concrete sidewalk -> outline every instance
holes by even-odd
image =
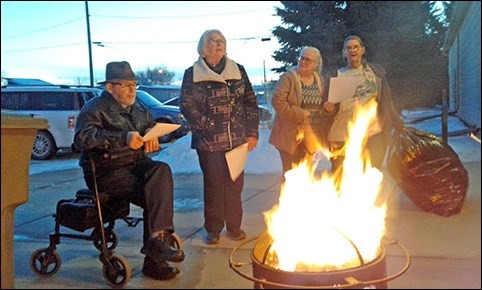
[[[464,164],[469,173],[469,187],[463,210],[457,215],[446,218],[423,212],[415,207],[409,199],[394,186],[386,186],[393,189],[387,221],[388,236],[404,245],[410,254],[411,264],[407,272],[390,282],[388,286],[393,289],[450,289],[481,289],[481,194],[480,173],[481,160]],[[83,288],[110,288],[104,279],[98,252],[91,241],[63,238],[56,249],[62,261],[59,271],[51,277],[39,278],[30,269],[29,259],[35,250],[49,246],[49,233],[54,231],[54,221],[52,217],[57,201],[64,198],[72,198],[77,190],[85,187],[80,168],[30,176],[30,200],[16,209],[15,216],[15,262],[16,288],[26,289]],[[141,270],[144,256],[139,252],[142,238],[142,225],[132,228],[121,221],[116,222],[116,231],[120,242],[114,253],[127,259],[132,270],[132,278],[124,289],[185,288],[196,289],[229,288],[233,289],[252,288],[254,283],[234,272],[229,266],[229,258],[233,251],[240,243],[231,241],[223,235],[219,244],[211,246],[204,243],[202,195],[202,176],[198,174],[186,175],[175,175],[175,225],[177,234],[182,238],[187,260],[177,264],[182,273],[171,281],[157,281],[143,276]],[[280,186],[279,175],[246,175],[243,194],[244,212],[243,227],[250,238],[255,238],[266,230],[262,212],[270,209],[278,201]],[[406,261],[400,251],[387,248],[387,275],[397,273]],[[235,257],[235,262],[250,262],[250,256],[254,242],[246,244],[237,251]],[[239,269],[248,276],[252,276],[251,264]],[[141,216],[140,208],[132,207],[131,215]],[[304,239],[300,235],[300,247]]]

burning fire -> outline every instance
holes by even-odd
[[[360,266],[375,259],[379,253],[381,241],[385,233],[386,204],[377,205],[377,199],[381,186],[383,175],[379,170],[371,166],[370,158],[363,151],[366,140],[366,133],[374,119],[377,107],[376,103],[372,102],[358,109],[353,122],[348,125],[350,136],[346,143],[345,159],[343,165],[343,174],[337,187],[333,174],[326,172],[316,179],[306,161],[285,174],[286,181],[282,187],[278,204],[264,214],[271,245],[267,260],[271,267],[286,271],[309,272],[329,271]]]

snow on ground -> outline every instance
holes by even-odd
[[[159,153],[153,155],[153,159],[164,161],[170,165],[174,174],[185,173],[201,173],[196,152],[190,148],[191,138],[191,133],[168,145]],[[258,146],[248,155],[248,160],[245,169],[245,174],[281,174],[281,162],[278,152],[268,141],[270,130],[264,129],[260,131],[260,138],[258,142]],[[406,125],[441,136],[442,129],[441,110],[434,108],[427,109],[416,109],[412,111],[406,111],[402,112]],[[467,134],[458,136],[448,137],[448,144],[456,151],[462,162],[481,161],[481,149],[480,142],[473,139]],[[30,164],[30,175],[48,172],[78,168],[78,159],[61,160],[56,159],[45,161],[40,161],[32,160]],[[453,116],[448,116],[448,133],[469,129],[459,119]],[[328,161],[324,159],[320,165],[324,168],[328,168]],[[424,118],[425,120],[418,122],[413,122]],[[433,118],[425,119],[426,117],[433,117]]]

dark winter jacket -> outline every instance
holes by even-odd
[[[130,149],[127,143],[127,133],[134,131],[138,131],[142,136],[147,129],[152,127],[156,124],[149,111],[136,101],[131,107],[131,112],[125,109],[105,90],[101,96],[95,98],[88,102],[82,109],[78,117],[75,131],[74,144],[76,148],[82,151],[79,164],[84,170],[84,172],[92,172],[90,158],[92,157],[97,169],[112,170],[119,167],[132,164],[146,156],[142,148],[137,150]]]
[[[247,142],[247,137],[253,137],[258,138],[259,117],[257,99],[247,75],[244,67],[227,58],[225,69],[219,74],[210,69],[201,57],[196,63],[185,71],[182,84],[180,97],[181,103],[180,107],[181,111],[189,123],[192,133],[192,139],[191,148],[209,152],[226,151]]]

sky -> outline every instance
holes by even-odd
[[[151,2],[143,1],[88,1],[91,43],[100,43],[100,45],[92,44],[92,63],[95,83],[105,80],[105,66],[109,61],[127,60],[135,72],[162,66],[175,73],[174,82],[180,84],[184,71],[198,59],[197,44],[202,33],[208,29],[219,29],[227,39],[227,52],[229,57],[245,67],[253,84],[262,84],[266,72],[266,81],[275,80],[279,77],[269,70],[282,65],[271,58],[272,53],[280,47],[278,40],[271,33],[274,27],[281,25],[280,17],[275,16],[275,6],[282,7],[279,1],[155,1]],[[90,85],[88,36],[85,1],[1,1],[1,69],[2,77],[18,78],[37,78],[57,84]],[[261,40],[270,37],[269,41]]]
[[[170,144],[153,157],[153,159],[163,161],[169,164],[174,174],[196,174],[201,172],[195,150],[190,148],[191,140],[191,133],[181,138]],[[248,154],[248,158],[245,169],[245,174],[281,174],[281,163],[278,151],[268,142],[270,130],[260,130],[260,137],[257,147]],[[404,120],[406,125],[438,135],[441,134],[441,111],[438,107],[428,109],[418,109],[410,111],[403,111]],[[447,142],[457,154],[462,162],[472,162],[481,160],[481,147],[480,140],[478,141],[466,134],[461,136],[449,137]],[[56,159],[44,161],[36,160],[32,160],[30,164],[29,171],[31,175],[40,173],[79,168],[77,158],[67,160],[56,160]],[[448,133],[468,129],[459,119],[453,116],[449,116],[448,121]],[[330,164],[328,160],[322,159],[318,166],[319,170],[329,170]],[[415,123],[409,124],[414,120],[436,115],[440,116]]]

